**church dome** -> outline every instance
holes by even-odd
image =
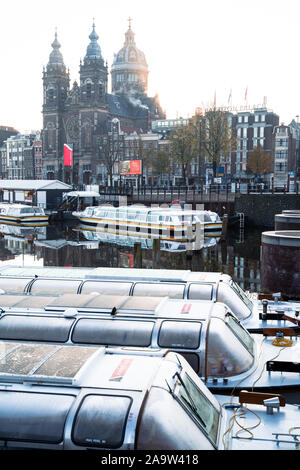
[[[120,51],[115,55],[112,67],[112,71],[122,70],[127,69],[131,69],[143,71],[148,72],[148,67],[144,53],[137,48],[134,38],[134,34],[131,28],[131,24],[129,22],[129,27],[125,35],[125,40],[124,45]]]

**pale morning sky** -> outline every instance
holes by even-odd
[[[23,132],[42,128],[42,67],[47,65],[56,27],[65,65],[70,68],[71,84],[79,78],[79,64],[86,52],[94,17],[103,59],[107,61],[110,69],[114,56],[123,46],[125,33],[128,27],[128,17],[131,17],[137,47],[145,53],[149,68],[149,97],[158,93],[162,107],[166,110],[168,118],[192,116],[196,107],[213,104],[215,93],[217,106],[227,106],[231,92],[231,105],[238,108],[245,105],[245,93],[247,88],[247,104],[252,106],[262,104],[266,96],[268,107],[280,116],[280,121],[287,124],[300,113],[299,85],[300,79],[299,42],[300,0],[184,0],[115,0],[110,2],[102,0],[52,0],[48,2],[33,0],[12,0],[1,3],[0,53],[1,67],[0,105],[0,125],[11,126]]]

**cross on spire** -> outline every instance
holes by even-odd
[[[131,23],[132,19],[130,16],[128,19],[129,25],[129,29],[131,29]]]

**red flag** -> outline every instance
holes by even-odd
[[[72,166],[73,160],[73,144],[64,144],[64,166]]]

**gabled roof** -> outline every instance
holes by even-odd
[[[58,180],[13,180],[0,180],[0,189],[8,189],[12,190],[16,189],[31,190],[54,189],[61,189],[65,190],[67,189],[71,189],[72,186]]]

